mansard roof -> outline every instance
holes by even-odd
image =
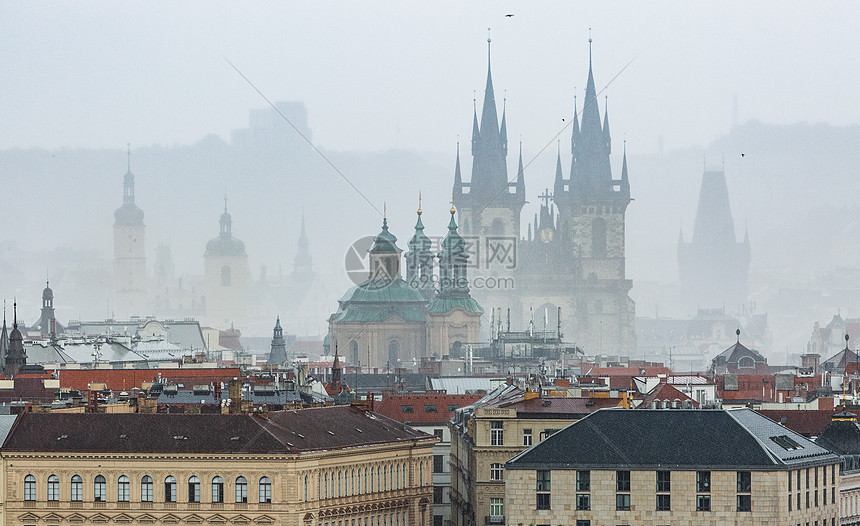
[[[13,426],[2,448],[6,452],[52,451],[74,453],[94,452],[155,453],[279,453],[326,450],[419,440],[434,440],[431,436],[383,416],[348,406],[334,406],[290,411],[269,412],[268,419],[253,415],[201,414],[185,414],[23,413]]]
[[[690,409],[638,410],[602,409],[576,422],[508,461],[506,469],[615,469],[620,466],[630,469],[682,469],[765,470],[790,469],[838,462],[838,457],[806,438],[748,409],[730,411]]]

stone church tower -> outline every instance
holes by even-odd
[[[499,125],[493,86],[490,62],[490,39],[488,39],[488,71],[480,123],[478,119],[476,106],[473,113],[473,126],[471,146],[473,160],[470,182],[464,182],[462,178],[458,145],[453,192],[453,203],[459,213],[461,229],[464,235],[472,237],[479,236],[507,237],[515,240],[520,237],[520,214],[525,202],[525,189],[522,171],[517,174],[513,182],[509,182],[507,163],[508,144],[505,110]],[[472,262],[479,270],[487,268],[486,262]],[[476,256],[480,256],[484,249],[479,244]]]
[[[130,149],[128,155],[129,160],[128,168],[123,181],[123,205],[115,211],[114,238],[114,263],[113,267],[115,299],[114,304],[114,316],[118,319],[126,319],[132,315],[143,316],[147,314],[147,278],[146,273],[144,212],[135,203],[134,175],[130,169]]]
[[[244,243],[232,235],[232,218],[228,211],[225,198],[224,211],[220,218],[220,232],[218,236],[207,243],[204,258],[204,296],[206,319],[207,323],[216,328],[225,329],[233,326],[238,329],[244,328],[247,318],[248,288],[249,272]]]
[[[724,170],[712,171],[705,170],[703,174],[692,238],[690,242],[685,242],[681,232],[678,248],[678,256],[683,314],[696,314],[698,308],[712,308],[725,307],[729,313],[746,303],[750,257],[750,248],[748,234],[741,243],[736,240]]]

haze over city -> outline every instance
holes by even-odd
[[[611,170],[618,176],[625,140],[630,166],[631,203],[626,227],[626,264],[638,316],[690,317],[677,302],[679,230],[691,235],[703,168],[725,170],[737,240],[748,230],[752,251],[748,302],[762,313],[782,289],[820,288],[817,278],[852,271],[859,252],[849,240],[857,230],[856,177],[860,79],[845,56],[860,43],[853,23],[859,8],[848,2],[812,7],[804,3],[596,4],[543,3],[538,7],[507,3],[405,5],[398,3],[347,4],[115,3],[54,4],[5,2],[0,8],[0,73],[4,77],[0,162],[9,193],[0,214],[7,227],[2,243],[7,270],[0,283],[7,299],[17,296],[28,320],[36,317],[42,280],[52,278],[60,319],[103,318],[112,314],[112,298],[64,294],[63,269],[88,264],[66,259],[85,257],[111,264],[113,211],[120,203],[128,142],[136,181],[136,203],[145,211],[148,274],[152,275],[158,245],[170,245],[176,276],[201,276],[205,242],[216,235],[225,195],[236,235],[246,243],[251,279],[291,271],[303,212],[314,265],[327,281],[316,320],[285,329],[302,334],[325,334],[327,318],[350,283],[344,271],[344,254],[354,240],[377,233],[385,202],[392,231],[405,243],[411,233],[420,190],[428,234],[444,236],[458,140],[467,173],[473,106],[482,107],[490,30],[496,103],[507,119],[511,179],[521,140],[527,196],[520,236],[541,204],[537,195],[552,187],[557,150],[567,168],[575,95],[581,112],[591,48],[601,116],[608,102],[614,145]],[[249,112],[269,106],[255,88],[270,100],[304,104],[307,137],[322,153],[315,152],[294,130],[285,126],[283,158],[232,154],[226,163],[223,149],[235,145],[233,131],[248,128]],[[801,353],[815,321],[827,322],[832,314],[856,315],[857,294],[824,292],[829,298],[789,314],[770,308],[773,343],[768,352]],[[277,312],[259,312],[259,327],[270,327]]]

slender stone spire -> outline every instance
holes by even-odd
[[[454,185],[455,195],[459,193],[463,185],[460,164],[459,142],[458,140],[456,150],[456,159],[455,170]]]
[[[517,192],[525,193],[524,173],[524,169],[522,151],[522,143],[520,140],[519,149],[518,167],[517,178]]]
[[[628,170],[626,148],[626,139],[623,144],[623,158],[622,167],[621,184],[620,186],[622,194],[628,198],[629,198],[630,194],[630,187],[628,175]]]
[[[606,148],[607,154],[611,154],[611,138],[609,122],[608,113],[608,95],[605,99],[604,121],[603,124],[603,138]]]

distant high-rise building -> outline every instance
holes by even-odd
[[[301,229],[299,238],[297,244],[297,251],[294,262],[293,278],[296,284],[305,287],[310,286],[312,280],[314,276],[313,267],[313,259],[309,249],[309,243],[305,227],[305,217],[303,211],[301,221]]]
[[[145,249],[145,226],[143,222],[144,212],[135,203],[134,175],[130,169],[130,150],[129,154],[129,165],[123,181],[123,205],[115,211],[114,238],[114,288],[115,292],[114,313],[117,318],[127,318],[133,315],[145,316],[147,305],[147,283]]]
[[[697,308],[724,307],[730,311],[737,309],[746,302],[750,259],[750,248],[748,234],[740,243],[736,239],[724,170],[714,171],[704,170],[691,242],[685,242],[682,231],[680,235],[678,250],[682,307],[687,315],[695,313]]]
[[[244,243],[232,235],[232,218],[228,211],[225,198],[224,211],[220,218],[220,232],[218,236],[207,243],[204,258],[204,298],[207,323],[218,328],[227,328],[233,326],[240,329],[245,327],[247,313],[249,272]]]

